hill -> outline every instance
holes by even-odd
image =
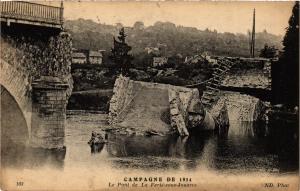
[[[192,27],[177,26],[170,22],[157,22],[151,26],[145,27],[142,22],[136,22],[133,27],[125,27],[125,31],[128,36],[127,39],[128,44],[132,47],[132,54],[135,56],[145,53],[145,47],[156,47],[163,44],[165,48],[164,52],[165,56],[171,56],[180,53],[183,57],[193,55],[208,51],[213,55],[236,56],[249,56],[249,38],[247,34],[220,33],[215,30],[213,31],[206,29],[207,30],[202,30]],[[110,25],[98,23],[91,20],[80,19],[76,20],[67,20],[64,25],[65,29],[69,31],[72,35],[74,48],[83,49],[95,49],[93,50],[103,49],[109,52],[112,46],[113,40],[113,36],[117,36],[119,28],[122,27],[122,24]],[[264,32],[256,33],[256,55],[259,56],[259,50],[263,48],[265,44],[281,49],[282,47],[282,36],[273,35],[264,30]]]

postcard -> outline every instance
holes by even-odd
[[[299,2],[287,1],[75,1],[1,1],[1,49],[0,53],[1,127],[1,168],[0,189],[4,191],[18,190],[22,191],[41,190],[65,191],[76,190],[175,190],[230,191],[234,190],[299,191]]]

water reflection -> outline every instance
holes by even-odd
[[[231,122],[228,133],[221,136],[212,132],[192,132],[191,136],[182,138],[177,136],[152,136],[148,137],[123,135],[111,133],[105,133],[101,127],[90,126],[83,122],[73,122],[70,117],[67,122],[65,143],[67,150],[63,152],[40,150],[32,150],[22,146],[9,143],[9,147],[1,152],[1,163],[8,167],[33,168],[50,165],[60,169],[77,167],[85,169],[117,168],[118,169],[142,169],[147,171],[152,170],[157,171],[174,169],[194,171],[198,171],[202,169],[208,169],[213,171],[230,173],[263,172],[280,173],[282,172],[298,172],[298,156],[299,152],[298,139],[298,125],[293,125],[271,124],[267,127],[265,124],[244,122],[235,123]],[[97,145],[90,147],[87,143],[90,138],[93,131],[100,133],[104,137],[106,143]]]
[[[108,154],[107,158],[110,158],[114,167],[119,168],[164,169],[184,169],[195,170],[201,168],[210,169],[220,171],[240,172],[251,171],[255,172],[259,171],[266,172],[284,172],[297,171],[298,167],[296,163],[298,161],[297,140],[287,140],[286,137],[291,137],[291,135],[276,132],[274,136],[274,127],[271,132],[268,126],[262,123],[242,122],[232,122],[228,134],[218,135],[213,132],[193,132],[191,136],[187,137],[171,136],[154,136],[150,137],[138,136],[131,136],[112,133],[110,132],[106,134],[107,142],[104,148]]]
[[[5,143],[6,147],[1,147],[1,166],[5,168],[9,167],[18,168],[39,168],[45,166],[50,166],[58,169],[62,169],[64,165],[64,160],[66,152],[66,148],[63,148],[59,150],[55,149],[51,149],[33,148],[27,146],[23,144],[17,144],[13,142]]]
[[[1,93],[1,104],[1,113],[1,125],[0,123],[1,131],[1,167],[4,168],[8,167],[21,168],[35,168],[49,165],[54,167],[61,168],[64,166],[64,160],[66,152],[65,148],[60,150],[46,149],[38,149],[30,148],[27,146],[29,139],[29,132],[25,116],[24,117],[23,112],[14,98],[7,89],[0,85]]]
[[[90,145],[91,149],[91,153],[93,154],[100,153],[104,147],[104,143],[100,143],[98,144],[94,144]]]
[[[115,167],[127,168],[153,168],[157,169],[176,168],[186,168],[191,169],[197,166],[197,159],[201,157],[203,153],[207,154],[209,152],[202,152],[205,147],[206,143],[213,134],[214,133],[208,133],[196,136],[185,137],[181,137],[173,135],[169,136],[153,136],[149,137],[139,136],[130,136],[112,133],[110,132],[106,134],[107,141],[106,148],[108,155],[108,157],[113,159],[112,162]],[[205,149],[210,151],[212,149]],[[206,156],[206,158],[212,158],[207,156]]]

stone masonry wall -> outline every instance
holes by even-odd
[[[109,124],[115,124],[119,115],[119,114],[130,101],[133,98],[132,85],[130,82],[129,78],[123,77],[124,76],[120,76],[116,79],[113,90],[113,95],[110,101],[109,113],[108,120]]]
[[[71,73],[71,61],[72,45],[69,33],[61,32],[58,36],[47,37],[43,40],[33,34],[29,37],[18,34],[12,34],[10,33],[1,33],[1,49],[0,53],[1,61],[0,84],[5,87],[14,98],[18,104],[25,117],[30,137],[31,145],[35,147],[50,148],[62,148],[64,143],[64,128],[66,116],[66,110],[67,98],[71,95],[73,84]]]
[[[33,108],[32,125],[31,146],[45,148],[49,149],[54,148],[64,148],[64,135],[66,115],[66,109],[67,99],[66,90],[68,87],[68,85],[57,82],[53,83],[53,82],[40,81],[33,84]]]
[[[66,75],[70,74],[71,70],[71,59],[72,47],[71,38],[69,34],[65,32],[61,32],[58,36],[50,37],[46,42],[36,39],[24,36],[11,36],[7,34],[1,33],[1,49],[6,51],[1,51],[0,54],[1,58],[10,64],[16,67],[25,69],[30,76],[37,79],[41,76],[53,76],[58,77],[64,80]]]
[[[31,127],[31,110],[32,112],[31,103],[31,88],[30,79],[24,70],[20,69],[21,68],[16,68],[4,61],[4,60],[0,59],[0,84],[5,87],[14,98],[23,113],[28,129],[29,136],[30,135]]]
[[[226,102],[226,103],[228,110],[228,116],[230,121],[251,121],[249,122],[261,120],[264,114],[265,106],[262,101],[261,101],[257,98],[245,94],[241,94],[237,92],[223,92],[223,95],[220,97],[219,102],[221,103]]]
[[[154,92],[160,89],[168,90],[168,96],[170,119],[170,126],[182,136],[186,136],[189,135],[189,108],[192,102],[196,103],[200,103],[199,93],[197,89],[193,89],[165,84],[152,83],[146,82],[134,81],[120,75],[116,80],[111,101],[110,100],[109,117],[109,122],[112,126],[120,122],[120,115],[125,109],[134,99],[139,90],[145,87],[152,89]],[[222,125],[223,124],[220,117],[227,117],[225,120],[227,125],[228,118],[227,113],[226,107],[223,113],[221,114],[217,113],[212,118],[210,113],[206,111],[207,117],[207,123],[203,123],[203,125],[209,124],[209,127],[205,127],[202,129],[208,129],[212,130],[216,127],[214,124]],[[199,112],[196,111],[196,115],[193,110],[193,116],[202,115],[199,109]],[[204,116],[200,116],[198,120],[204,121]],[[220,123],[215,122],[216,119],[220,120]],[[146,103],[144,107],[148,107]],[[224,110],[216,110],[220,112]],[[149,107],[153,107],[150,104]],[[147,103],[147,100],[144,102]],[[222,106],[221,109],[224,109]]]
[[[199,93],[197,89],[181,88],[182,87],[178,88],[175,86],[171,86],[173,87],[169,89],[169,95],[170,113],[170,117],[171,125],[173,129],[177,129],[179,134],[182,136],[186,136],[190,134],[189,133],[187,129],[188,127],[188,123],[189,117],[188,108],[192,100],[199,100]]]

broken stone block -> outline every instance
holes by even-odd
[[[189,114],[188,123],[188,127],[190,128],[194,128],[198,127],[202,125],[202,120],[203,122],[204,118],[202,115],[196,114]]]
[[[170,113],[171,127],[176,130],[177,130],[180,136],[188,136],[189,134],[188,130],[187,129],[187,123],[186,125],[187,119],[187,113],[188,112],[184,111],[183,104],[180,99],[179,94],[179,92],[175,90],[169,89],[168,95],[169,94]]]
[[[93,131],[91,137],[91,138],[88,143],[91,147],[92,146],[98,144],[104,144],[105,142],[102,136],[100,136],[102,135]]]
[[[120,75],[116,80],[113,92],[113,95],[110,102],[109,117],[108,117],[110,125],[116,128],[129,128],[133,129],[137,132],[147,134],[147,132],[155,132],[155,135],[161,135],[173,133],[175,132],[181,136],[188,136],[190,128],[198,128],[202,130],[214,130],[218,125],[222,125],[224,123],[215,121],[221,117],[226,117],[226,113],[221,115],[218,113],[214,115],[209,111],[206,112],[200,100],[199,93],[197,89],[188,88],[164,84],[146,82],[134,81]],[[218,110],[223,112],[227,112],[227,110]],[[164,119],[168,116],[169,120]],[[225,122],[228,119],[224,119]]]

